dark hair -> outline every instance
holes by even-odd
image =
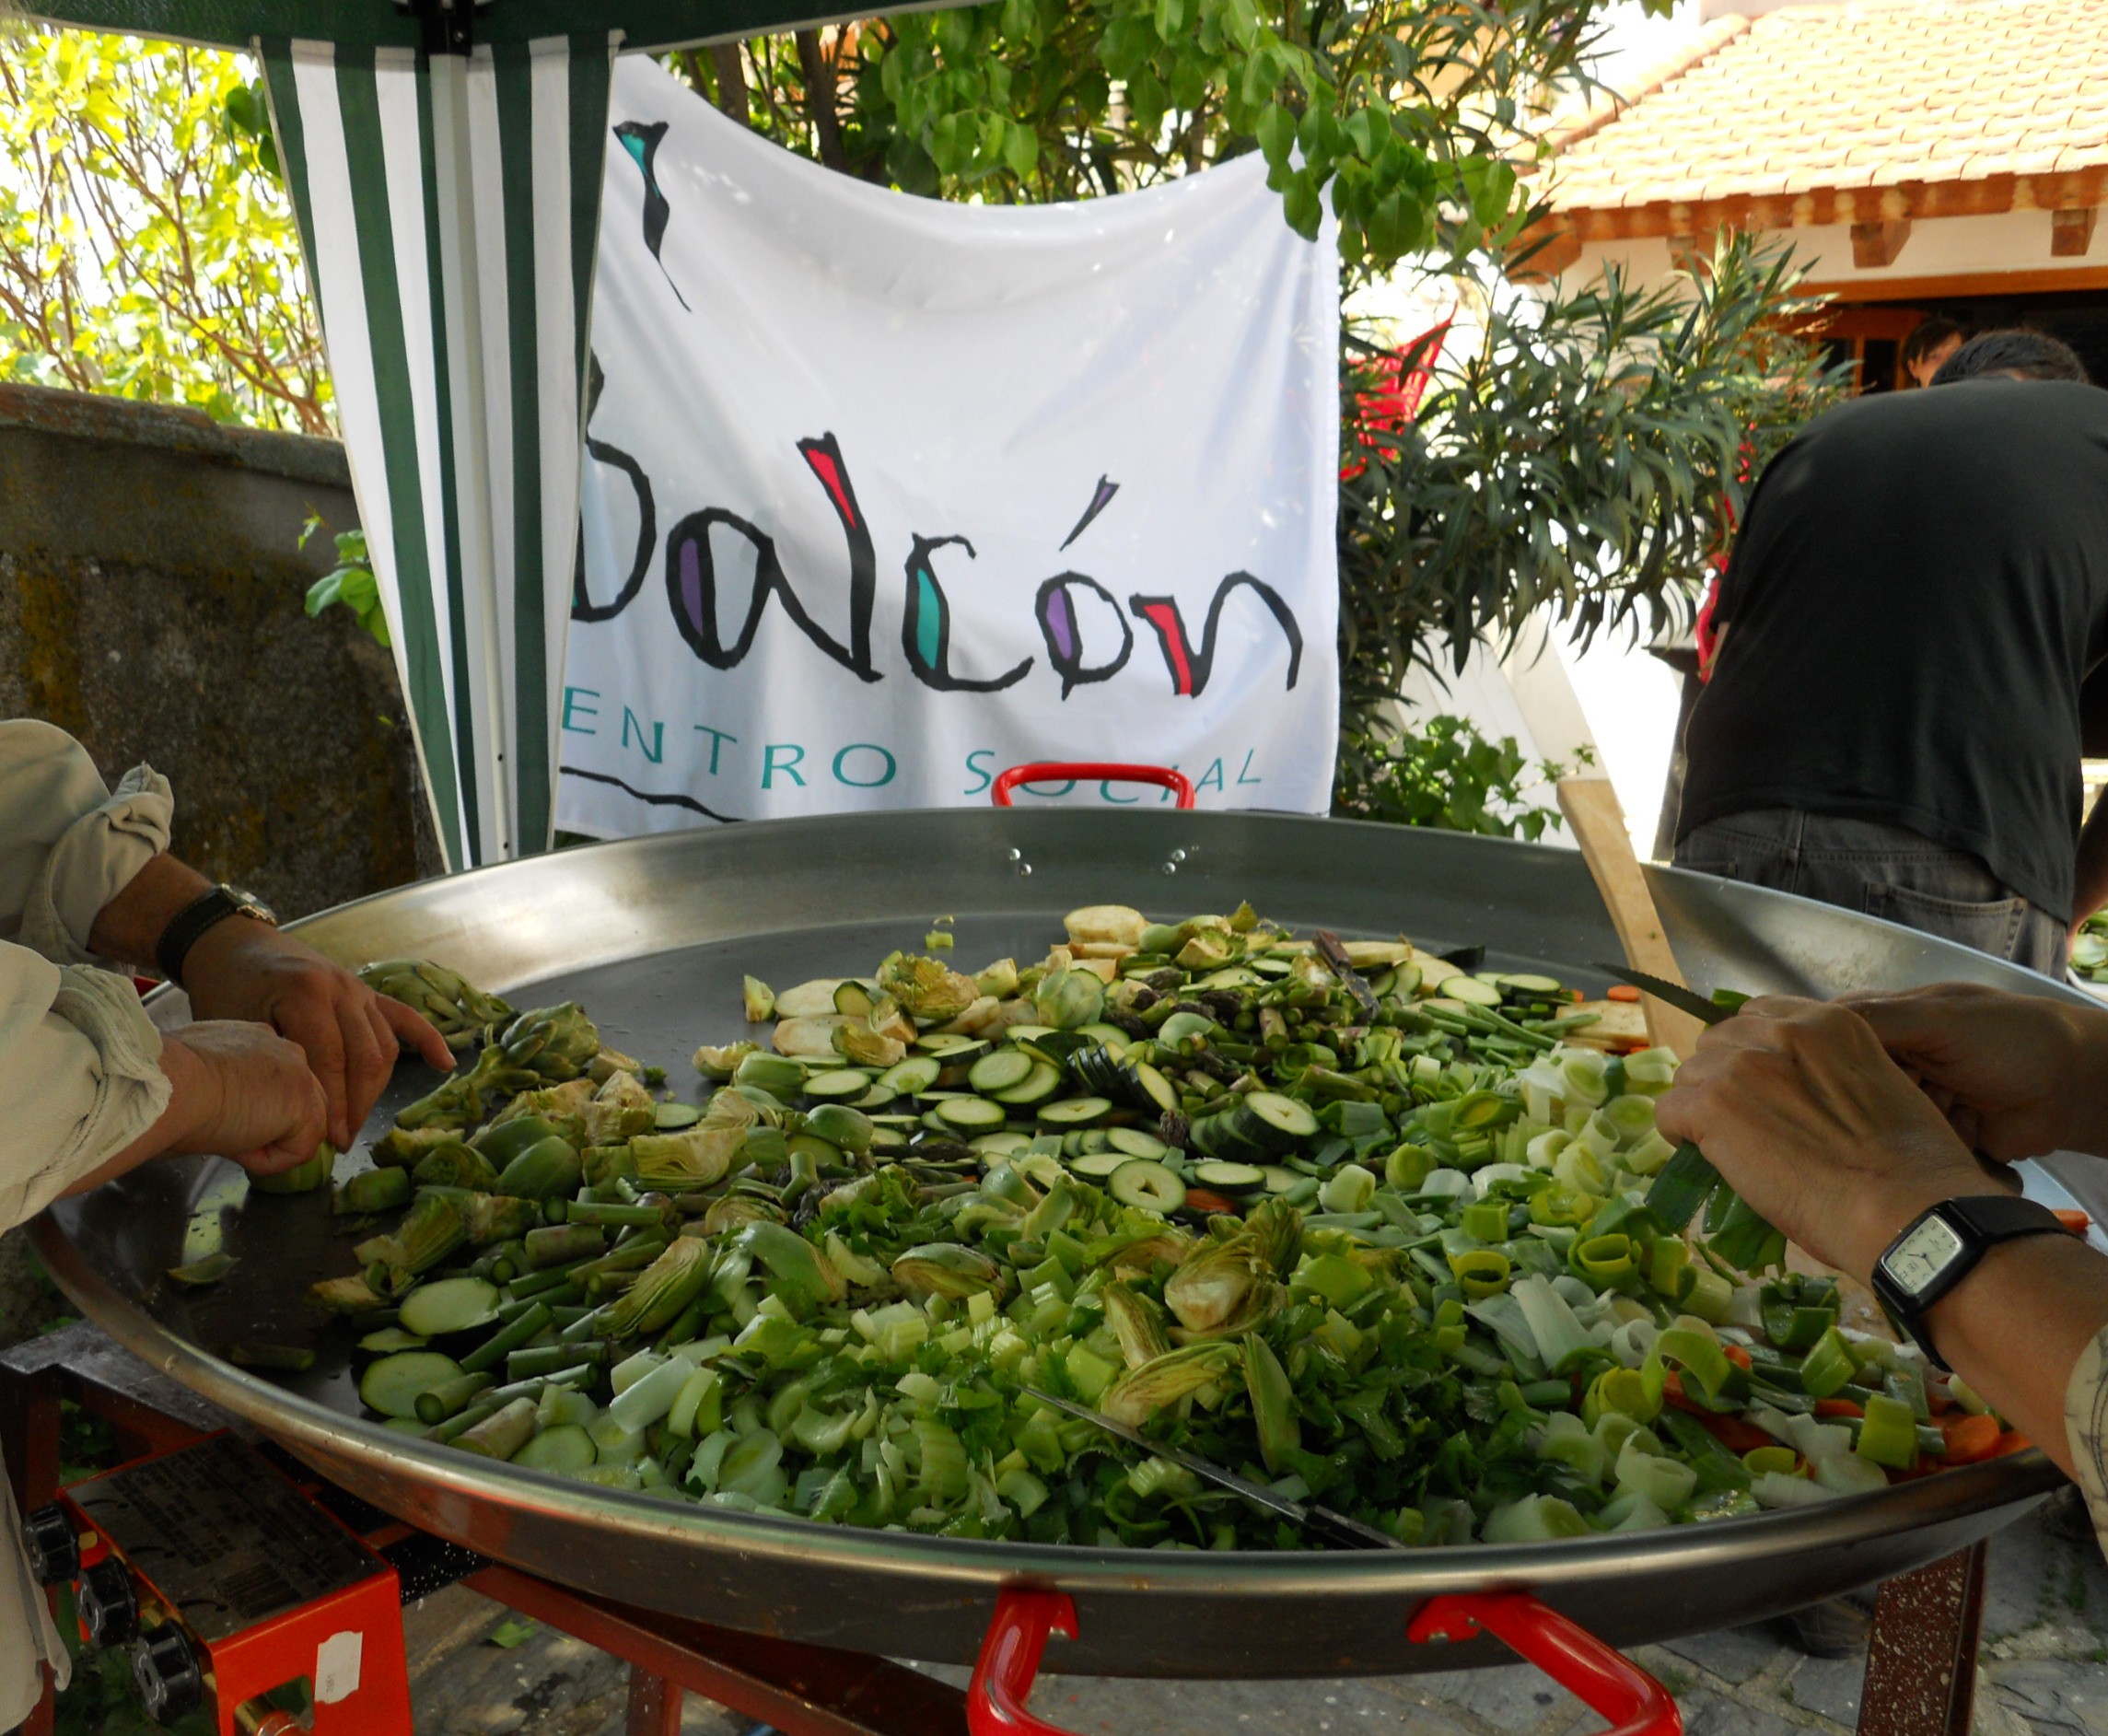
[[[1939,316],[1932,316],[1926,319],[1910,332],[1902,342],[1899,358],[1901,365],[1906,369],[1951,339],[1966,339],[1965,330],[1958,321]]]
[[[2089,383],[2089,376],[2078,355],[2067,345],[2046,334],[2028,329],[2015,328],[1986,332],[1969,341],[1942,365],[1930,384],[1939,386],[1986,376],[2007,374],[2032,380],[2064,380]]]

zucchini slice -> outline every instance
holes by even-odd
[[[809,1097],[837,1101],[860,1099],[873,1089],[872,1076],[866,1071],[851,1068],[835,1068],[814,1074],[804,1082],[804,1090]]]
[[[1276,1092],[1252,1091],[1244,1098],[1241,1109],[1233,1113],[1233,1127],[1240,1136],[1266,1149],[1284,1153],[1316,1136],[1320,1130],[1316,1116],[1310,1108],[1299,1101]]]
[[[875,1003],[873,995],[861,982],[853,979],[844,981],[835,985],[832,996],[832,1010],[836,1013],[859,1018],[868,1017]]]
[[[901,1093],[892,1087],[880,1083],[874,1083],[863,1095],[851,1101],[850,1106],[868,1112],[884,1109],[897,1101]]]
[[[1209,1160],[1194,1164],[1193,1171],[1194,1180],[1203,1186],[1223,1192],[1237,1194],[1249,1193],[1259,1189],[1266,1183],[1266,1171],[1259,1166],[1223,1160]]]
[[[1511,973],[1501,976],[1501,987],[1530,996],[1564,996],[1564,986],[1555,978],[1531,973]]]
[[[1266,1192],[1271,1194],[1279,1194],[1290,1192],[1303,1179],[1296,1171],[1278,1165],[1262,1166]]]
[[[1104,1137],[1112,1150],[1133,1157],[1160,1161],[1170,1148],[1164,1141],[1151,1134],[1137,1128],[1120,1127],[1108,1130]]]
[[[967,1036],[961,1033],[940,1034],[933,1032],[917,1040],[917,1046],[947,1067],[967,1064],[988,1052],[991,1046],[985,1040]]]
[[[1129,1159],[1107,1177],[1107,1189],[1123,1205],[1152,1210],[1167,1215],[1179,1209],[1185,1202],[1185,1183],[1165,1165],[1146,1159]]]
[[[968,1072],[968,1083],[976,1092],[994,1093],[1008,1089],[1024,1082],[1037,1064],[1031,1055],[1014,1048],[991,1051],[973,1061]]]
[[[389,1418],[415,1418],[417,1398],[421,1393],[460,1376],[461,1370],[453,1358],[431,1350],[406,1350],[379,1357],[367,1368],[358,1382],[361,1400],[370,1409]]]
[[[514,1454],[510,1463],[565,1475],[585,1469],[597,1462],[597,1451],[585,1428],[576,1424],[562,1424],[540,1431]]]
[[[977,1097],[959,1097],[947,1100],[938,1105],[935,1113],[948,1126],[963,1131],[984,1134],[1002,1130],[1007,1118],[1003,1104]]]
[[[1053,1097],[1061,1087],[1063,1076],[1060,1068],[1047,1062],[1035,1059],[1031,1070],[1021,1083],[1008,1089],[989,1093],[996,1101],[1009,1105],[1030,1105],[1042,1103]]]
[[[1108,1099],[1097,1095],[1065,1099],[1042,1104],[1038,1111],[1038,1118],[1042,1124],[1066,1128],[1078,1128],[1094,1124],[1112,1112],[1112,1105]]]
[[[496,1321],[500,1298],[498,1287],[481,1277],[462,1276],[425,1283],[404,1297],[400,1306],[399,1322],[403,1330],[427,1338],[471,1330]]]
[[[909,1056],[878,1075],[875,1086],[890,1088],[898,1094],[918,1094],[927,1090],[935,1085],[943,1066],[934,1057],[926,1054]]]
[[[701,1119],[702,1111],[693,1104],[670,1101],[655,1104],[653,1112],[654,1128],[660,1132],[679,1131],[693,1125]]]
[[[1440,993],[1445,997],[1469,1006],[1485,1008],[1498,1008],[1504,996],[1497,985],[1470,976],[1459,975],[1449,979],[1441,985]]]
[[[970,1148],[990,1157],[1007,1157],[1028,1149],[1031,1142],[1029,1136],[1020,1132],[1004,1131],[980,1135],[968,1141]]]
[[[1162,1113],[1179,1113],[1181,1107],[1180,1095],[1168,1078],[1156,1067],[1147,1063],[1135,1063],[1134,1066],[1135,1081]]]
[[[1077,1174],[1094,1180],[1100,1180],[1108,1177],[1135,1159],[1125,1153],[1114,1150],[1082,1154],[1068,1160],[1069,1167]]]
[[[1078,1028],[1075,1034],[1096,1043],[1110,1045],[1117,1054],[1135,1041],[1131,1033],[1118,1027],[1101,1022],[1092,1022]]]

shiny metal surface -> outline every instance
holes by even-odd
[[[236,1272],[213,1292],[179,1294],[160,1275],[181,1257],[186,1224],[225,1199],[229,1166],[190,1160],[157,1164],[57,1208],[38,1225],[40,1252],[81,1309],[151,1363],[259,1426],[339,1483],[413,1523],[546,1577],[623,1601],[789,1637],[956,1663],[972,1658],[1001,1582],[1053,1584],[1075,1597],[1083,1636],[1049,1657],[1057,1670],[1217,1678],[1377,1672],[1497,1661],[1492,1641],[1438,1651],[1406,1645],[1404,1625],[1416,1601],[1439,1591],[1527,1587],[1618,1645],[1741,1623],[1921,1565],[2009,1522],[2059,1479],[2035,1452],[1819,1507],[1695,1528],[1555,1544],[1350,1555],[1099,1551],[933,1539],[702,1509],[566,1482],[440,1449],[356,1419],[339,1334],[318,1336],[297,1300],[310,1279],[353,1264],[321,1199],[253,1198],[229,1218]],[[691,1047],[739,1031],[739,977],[749,970],[777,985],[862,968],[953,914],[961,960],[1041,956],[1071,906],[1119,900],[1165,916],[1252,903],[1299,927],[1488,947],[1488,964],[1601,984],[1578,961],[1614,955],[1615,938],[1577,853],[1445,833],[1263,815],[963,810],[744,825],[583,849],[398,891],[313,918],[300,931],[339,959],[431,955],[516,999],[579,997],[612,1041],[688,1083]],[[1649,874],[1685,973],[1706,985],[1823,994],[1958,977],[2078,999],[2077,992],[1947,944],[1831,908],[1669,869]],[[317,1370],[285,1383],[236,1369],[208,1347],[257,1339],[318,1344]],[[377,1113],[372,1131],[431,1079],[413,1065]]]

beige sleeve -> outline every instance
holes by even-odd
[[[63,963],[89,963],[88,937],[98,915],[153,857],[168,849],[173,815],[173,796],[167,780],[144,764],[127,774],[114,793],[108,789],[86,751],[62,729],[36,720],[0,721],[0,940],[12,940]]]
[[[172,1089],[160,1066],[161,1040],[128,980],[88,968],[59,967],[20,947],[0,944],[0,1126],[6,1129],[5,1149],[0,1151],[0,1229],[24,1221],[147,1131],[167,1107]]]
[[[2074,1367],[2066,1394],[2066,1425],[2078,1483],[2085,1497],[2095,1531],[2108,1554],[2108,1328],[2093,1339]]]

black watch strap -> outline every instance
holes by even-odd
[[[2065,1225],[2049,1207],[2013,1194],[1953,1197],[1921,1213],[1891,1243],[1891,1252],[1904,1244],[1927,1219],[1939,1216],[1959,1236],[1962,1244],[1933,1282],[1913,1297],[1892,1279],[1886,1270],[1887,1253],[1875,1265],[1872,1288],[1891,1317],[1942,1370],[1949,1369],[1934,1345],[1924,1315],[1968,1276],[1990,1248],[2011,1240],[2048,1233],[2067,1233]]]
[[[179,912],[167,926],[157,946],[157,963],[164,977],[181,986],[183,963],[195,942],[218,923],[238,915],[242,907],[229,889],[223,885],[215,887]]]

